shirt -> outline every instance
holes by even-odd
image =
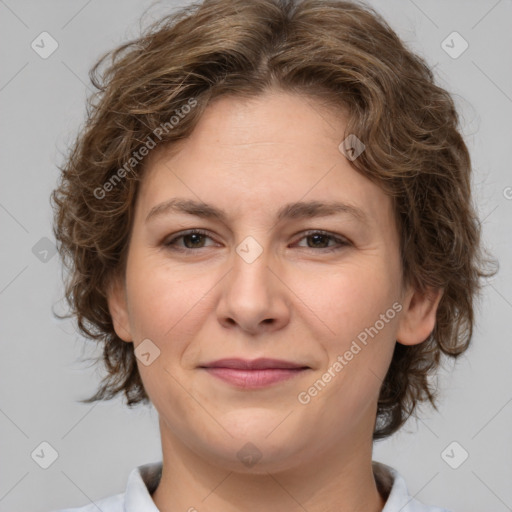
[[[101,499],[82,507],[63,509],[54,512],[98,512],[99,508],[102,512],[160,512],[150,496],[156,489],[161,478],[162,462],[155,462],[136,467],[129,475],[125,492]],[[373,462],[373,469],[378,490],[385,498],[387,495],[386,503],[381,512],[451,512],[446,509],[423,505],[409,495],[405,481],[401,475],[391,467],[381,463]]]

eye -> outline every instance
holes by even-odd
[[[204,245],[207,239],[212,240],[207,231],[197,229],[193,229],[185,232],[179,233],[170,239],[165,241],[163,245],[171,250],[185,252],[206,248],[215,244]],[[345,246],[351,245],[346,239],[321,230],[312,230],[305,233],[299,240],[306,240],[306,246],[298,244],[297,246],[309,249],[317,249],[329,252],[339,250]]]
[[[205,230],[193,229],[175,236],[169,240],[165,241],[163,245],[173,250],[182,251],[186,251],[208,247],[204,245],[205,239],[212,239]]]
[[[351,244],[347,240],[339,237],[327,232],[320,230],[313,230],[305,233],[303,237],[299,240],[306,240],[307,245],[306,248],[315,249],[326,250],[329,252],[335,251],[340,249]],[[332,242],[335,245],[328,245]],[[311,245],[307,243],[311,241]]]

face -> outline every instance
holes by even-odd
[[[223,466],[254,472],[283,469],[322,457],[353,453],[371,441],[380,386],[389,365],[396,340],[406,344],[420,343],[433,329],[435,307],[402,285],[398,234],[390,199],[379,187],[355,171],[338,148],[344,137],[343,115],[325,111],[312,99],[273,90],[253,100],[223,97],[210,104],[190,138],[170,152],[159,150],[151,154],[138,195],[124,281],[109,291],[109,304],[118,336],[135,345],[138,367],[147,393],[159,413],[163,439]],[[244,463],[246,452],[262,459],[254,466]],[[249,366],[259,359],[259,369]]]

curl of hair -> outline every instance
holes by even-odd
[[[403,281],[426,293],[431,287],[445,290],[438,308],[435,328],[427,340],[416,346],[396,345],[391,364],[382,386],[378,403],[374,439],[385,438],[400,428],[421,401],[429,401],[435,408],[435,391],[427,379],[438,366],[441,354],[455,358],[466,350],[471,340],[474,320],[474,302],[484,278],[495,274],[484,265],[490,262],[480,244],[480,225],[471,200],[469,152],[458,129],[459,119],[450,93],[435,84],[433,74],[423,59],[409,51],[385,21],[372,8],[353,2],[329,0],[207,0],[178,10],[150,26],[141,36],[100,57],[89,74],[96,91],[88,100],[86,121],[62,167],[58,187],[53,191],[54,231],[62,261],[70,271],[66,283],[66,299],[84,336],[104,343],[102,359],[107,372],[96,394],[83,402],[109,399],[123,392],[129,406],[149,401],[138,372],[132,344],[122,341],[115,333],[105,293],[114,275],[123,275],[138,187],[145,163],[130,161],[151,138],[159,146],[170,146],[190,135],[210,101],[224,95],[255,97],[273,88],[304,96],[333,111],[344,112],[347,126],[339,141],[354,133],[367,147],[352,164],[354,169],[379,185],[393,200],[400,240]],[[193,102],[198,103],[171,128],[169,120]]]

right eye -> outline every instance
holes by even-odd
[[[180,233],[164,242],[163,245],[169,249],[183,252],[192,251],[207,247],[204,244],[206,238],[212,239],[205,230],[193,229]]]

